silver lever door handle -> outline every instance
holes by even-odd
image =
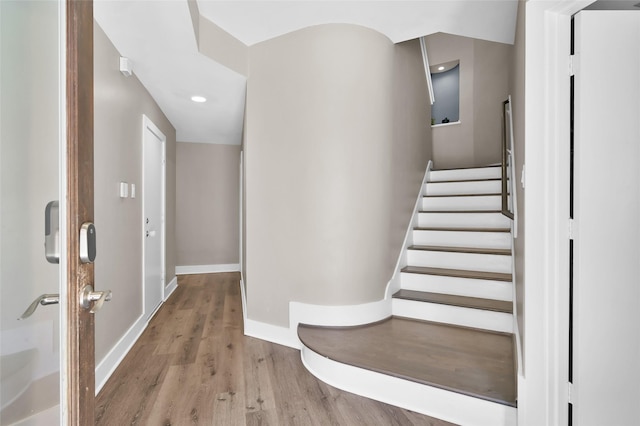
[[[31,316],[35,311],[40,304],[44,306],[54,304],[59,304],[59,294],[42,294],[32,302],[26,310],[17,320],[22,320],[27,318]]]
[[[110,301],[112,298],[112,294],[111,290],[101,291],[95,291],[91,285],[84,286],[83,292],[80,299],[80,303],[83,308],[88,309],[93,301],[95,303],[89,313],[95,313],[100,310],[105,301]]]

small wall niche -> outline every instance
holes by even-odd
[[[458,60],[447,62],[430,66],[431,78],[432,78],[435,101],[432,107],[431,125],[437,125],[460,122],[460,110],[459,106],[460,100],[460,64]]]

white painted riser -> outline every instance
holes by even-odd
[[[448,197],[423,197],[421,205],[422,210],[437,211],[472,210],[500,210],[502,201],[500,195],[493,195],[491,196],[470,196],[466,197],[462,196]]]
[[[486,179],[501,178],[501,169],[498,165],[497,167],[489,167],[464,169],[433,171],[429,171],[428,181],[438,181],[461,180]]]
[[[412,318],[422,320],[438,322],[470,327],[509,333],[513,333],[513,319],[511,314],[477,309],[408,300],[394,298],[392,301],[392,315]]]
[[[401,288],[408,290],[446,294],[471,297],[485,298],[497,300],[512,301],[513,296],[512,283],[510,282],[487,280],[462,278],[411,273],[401,273]]]
[[[469,194],[490,194],[501,193],[501,181],[497,180],[495,181],[476,181],[454,182],[430,182],[426,183],[426,195],[446,195]]]
[[[454,213],[450,214],[444,213],[419,213],[418,222],[418,227],[443,227],[466,228],[509,228],[511,223],[510,219],[500,213]]]
[[[457,231],[421,230],[413,230],[413,245],[420,245],[444,246],[453,247],[467,247],[486,248],[509,249],[511,246],[510,234],[506,232],[479,232]]]
[[[407,264],[410,266],[416,266],[477,271],[505,273],[511,273],[512,261],[511,256],[503,255],[464,253],[457,253],[433,251],[421,250],[407,250]]]

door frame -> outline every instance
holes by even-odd
[[[568,381],[569,337],[569,188],[570,164],[570,84],[569,65],[571,16],[591,4],[594,0],[531,0],[526,2],[525,99],[525,153],[526,171],[525,210],[525,233],[524,346],[523,375],[518,377],[518,424],[568,424],[569,385]]]
[[[95,423],[95,331],[93,314],[81,307],[80,299],[82,290],[86,285],[94,285],[94,264],[80,262],[80,229],[83,223],[94,221],[94,169],[93,165],[94,129],[93,66],[93,0],[66,0],[66,53],[65,57],[66,67],[66,162],[61,165],[66,168],[66,235],[66,285],[60,287],[66,316],[65,342],[66,350],[62,351],[61,371],[62,409],[62,424],[86,425]]]
[[[165,135],[153,122],[147,115],[143,114],[142,119],[142,219],[142,269],[143,291],[143,311],[147,322],[165,299],[166,281],[166,147],[167,139]],[[161,298],[160,305],[152,312],[146,312],[146,263],[145,259],[146,253],[146,239],[144,231],[145,227],[146,210],[145,206],[146,190],[147,183],[145,177],[147,157],[146,150],[146,143],[147,131],[152,133],[161,141],[161,155],[162,159],[161,170],[161,221],[160,225],[161,233],[161,292]]]

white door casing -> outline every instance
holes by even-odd
[[[142,193],[143,217],[142,215],[143,261],[144,313],[146,320],[150,318],[159,306],[164,298],[165,276],[165,201],[166,175],[166,159],[165,155],[166,137],[153,122],[143,114],[143,174]]]
[[[589,426],[607,424],[616,425],[637,424],[640,398],[640,309],[640,284],[640,173],[640,17],[640,11],[605,11],[587,10],[575,15],[575,90],[574,219],[577,229],[574,239],[574,287],[573,380],[572,399],[574,424]]]

